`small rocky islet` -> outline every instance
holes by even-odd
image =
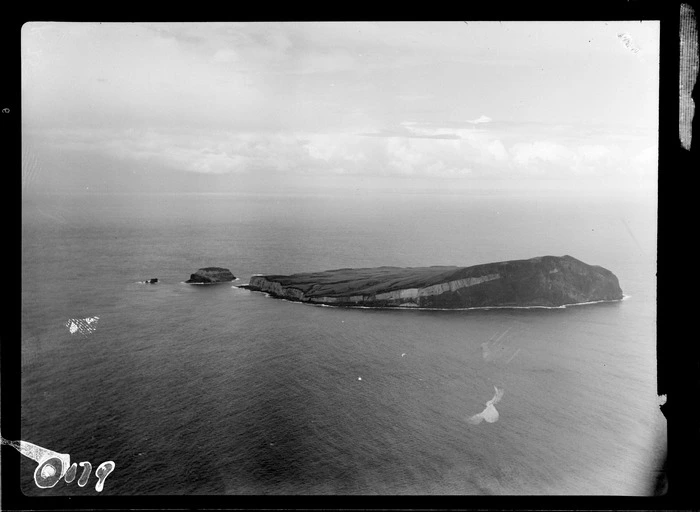
[[[234,281],[236,278],[229,269],[220,267],[204,267],[206,268],[201,268],[194,273],[190,275],[190,279],[184,282],[191,284],[214,284]]]
[[[341,306],[368,307],[456,309],[483,307],[557,307],[583,303],[621,300],[623,296],[617,277],[610,271],[602,267],[587,264],[569,255],[559,256],[545,256],[464,267],[443,266],[402,268],[398,267],[352,268],[287,275],[258,275],[251,277],[249,284],[240,287],[250,290],[264,292],[273,297],[315,304]]]

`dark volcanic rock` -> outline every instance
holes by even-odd
[[[623,296],[617,277],[607,269],[586,264],[570,256],[544,256],[525,260],[517,260],[464,267],[439,266],[410,268],[384,267],[364,269],[344,269],[284,276],[279,275],[253,276],[245,288],[268,293],[275,297],[310,303],[347,306],[422,308],[521,307],[545,306],[552,307],[588,302],[620,300]]]
[[[207,268],[202,268],[190,276],[190,279],[185,282],[188,283],[211,284],[232,281],[237,278],[226,268],[215,267],[205,267]]]

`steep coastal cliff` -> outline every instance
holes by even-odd
[[[562,257],[546,256],[529,259],[485,264],[468,267],[444,266],[406,268],[384,267],[357,269],[343,269],[286,276],[279,275],[253,276],[243,288],[265,292],[274,297],[316,304],[347,306],[416,308],[527,307],[537,306],[554,307],[563,305],[597,301],[620,300],[623,296],[617,277],[604,267],[588,265],[568,255]]]

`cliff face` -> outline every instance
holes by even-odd
[[[205,267],[207,268],[202,268],[190,276],[190,279],[185,282],[187,283],[214,284],[212,283],[228,282],[233,281],[235,278],[231,271],[225,268],[215,267]]]
[[[344,269],[284,276],[274,275],[252,277],[246,288],[267,293],[275,297],[310,303],[349,306],[418,308],[442,308],[556,306],[586,302],[622,299],[622,291],[615,275],[607,269],[586,264],[570,256],[546,256],[523,260],[518,260],[465,267],[428,267],[412,268],[380,267],[372,269]]]

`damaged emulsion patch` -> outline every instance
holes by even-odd
[[[479,424],[484,420],[488,423],[495,423],[499,418],[499,414],[494,405],[500,401],[505,391],[494,386],[495,392],[494,397],[485,404],[486,408],[481,412],[470,417],[467,421],[472,424]]]
[[[18,450],[21,454],[37,462],[38,464],[34,474],[35,484],[40,488],[53,488],[61,479],[65,477],[66,483],[70,483],[74,480],[77,470],[77,463],[70,463],[70,455],[58,453],[26,441],[9,441],[0,436],[1,444],[7,444]],[[95,487],[96,492],[102,492],[106,477],[115,469],[115,461],[104,461],[97,469],[95,473],[98,480]],[[78,486],[82,487],[86,485],[93,467],[88,461],[79,463],[84,468],[78,482]]]
[[[637,53],[641,50],[637,47],[633,41],[631,36],[627,33],[618,33],[618,37],[626,48],[633,53]]]
[[[693,120],[695,116],[696,105],[692,95],[697,81],[700,62],[698,51],[699,42],[695,9],[687,3],[681,3],[680,8],[680,19],[679,34],[680,38],[679,81],[679,136],[682,147],[687,151],[691,150],[693,135]]]
[[[90,334],[95,331],[97,322],[100,318],[97,316],[80,319],[69,319],[65,325],[69,330],[71,334],[79,333],[86,335]]]

